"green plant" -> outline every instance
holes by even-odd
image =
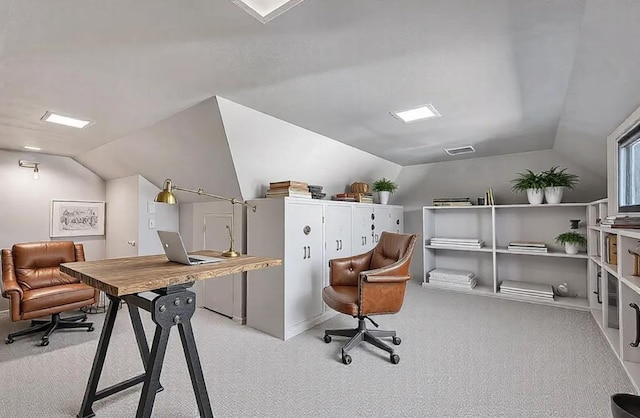
[[[510,181],[513,183],[512,190],[515,192],[527,191],[525,190],[529,189],[543,190],[546,185],[542,173],[537,174],[528,169],[527,169],[525,173],[518,173],[518,177]]]
[[[585,236],[577,232],[567,232],[559,234],[555,239],[555,242],[562,245],[567,244],[573,244],[578,245],[582,247],[586,247],[587,241]]]
[[[391,193],[398,189],[398,185],[392,181],[383,177],[384,178],[374,181],[372,185],[373,191],[379,192],[380,191],[387,191]]]
[[[572,190],[575,189],[575,185],[579,182],[579,177],[576,175],[564,172],[568,169],[566,168],[561,169],[560,171],[558,165],[548,170],[542,172],[541,175],[544,181],[545,187],[565,187]]]

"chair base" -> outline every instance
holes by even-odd
[[[13,343],[15,338],[18,337],[33,334],[39,332],[44,331],[41,341],[41,346],[47,346],[49,343],[49,337],[56,329],[81,328],[87,328],[88,333],[94,330],[93,323],[91,322],[85,322],[88,316],[84,315],[78,315],[62,319],[59,314],[53,314],[50,321],[44,320],[32,320],[30,328],[12,333],[9,333],[4,343],[9,344]]]
[[[362,342],[367,342],[389,353],[391,362],[396,365],[399,361],[399,356],[394,353],[394,349],[379,338],[392,338],[393,344],[398,345],[402,342],[396,335],[396,331],[390,331],[366,329],[365,321],[366,317],[358,317],[358,328],[354,329],[326,330],[324,340],[327,344],[331,342],[331,336],[338,336],[351,338],[342,349],[342,360],[344,364],[351,364],[351,357],[347,353]]]

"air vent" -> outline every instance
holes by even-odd
[[[471,153],[476,153],[475,149],[471,146],[462,146],[464,147],[451,148],[443,150],[448,154],[451,155],[457,155]]]

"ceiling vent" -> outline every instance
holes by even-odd
[[[462,146],[464,147],[451,148],[443,150],[448,154],[451,155],[457,155],[471,153],[476,153],[475,149],[471,146]]]
[[[290,9],[305,0],[230,0],[259,21],[264,24]]]

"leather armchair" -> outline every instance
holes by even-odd
[[[10,249],[3,249],[1,254],[2,260],[2,296],[10,300],[10,315],[12,322],[31,319],[31,328],[9,334],[5,342],[10,345],[16,337],[44,331],[41,342],[42,347],[49,344],[49,337],[57,328],[85,328],[89,331],[93,331],[93,324],[86,321],[86,315],[78,315],[64,319],[60,319],[60,313],[97,303],[99,291],[78,281],[80,280],[60,272],[59,265],[66,262],[85,261],[83,244],[75,244],[71,241],[17,243]],[[52,314],[51,320],[38,320],[32,319]]]
[[[366,328],[365,319],[369,319],[377,329],[378,325],[371,319],[369,315],[392,314],[399,312],[402,306],[407,282],[410,278],[409,269],[417,236],[413,234],[399,234],[382,232],[377,247],[366,253],[346,258],[334,259],[329,262],[330,272],[330,285],[323,289],[323,300],[328,306],[337,311],[358,318],[358,327],[354,329],[330,330],[325,331],[324,342],[331,343],[331,336],[350,337],[349,341],[342,349],[342,362],[349,365],[353,359],[346,353],[362,341],[370,343],[388,352],[392,363],[397,364],[400,358],[392,349],[379,338],[391,338],[395,345],[402,343],[394,331],[371,330]]]

